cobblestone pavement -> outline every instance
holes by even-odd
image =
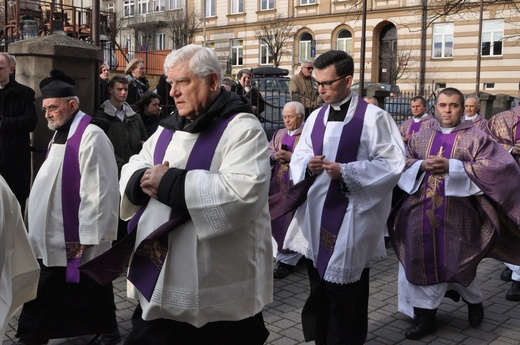
[[[369,328],[367,344],[439,344],[443,345],[454,344],[478,345],[482,344],[505,345],[520,344],[520,303],[508,301],[504,297],[511,284],[498,279],[504,265],[496,260],[486,259],[480,264],[478,272],[484,298],[485,316],[484,322],[477,328],[470,327],[467,321],[467,306],[462,302],[457,303],[445,298],[437,314],[438,329],[434,334],[417,341],[406,340],[404,336],[406,329],[410,327],[410,318],[397,312],[397,258],[390,248],[388,257],[377,260],[373,263],[370,273]],[[314,344],[304,342],[300,321],[300,314],[308,293],[308,283],[305,266],[298,266],[293,274],[282,280],[274,280],[274,301],[265,308],[263,315],[268,328],[271,332],[267,345],[281,345]],[[123,276],[114,282],[114,287],[120,331],[124,340],[131,328],[131,317],[136,301],[126,298],[126,284]],[[92,336],[67,339],[51,340],[48,345],[67,344],[86,344]],[[8,345],[16,343],[14,338],[18,317],[14,317],[9,325],[3,344]]]

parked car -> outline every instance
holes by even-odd
[[[366,95],[366,92],[369,87],[378,87],[383,90],[386,90],[390,92],[390,97],[394,98],[399,96],[401,92],[399,86],[395,84],[384,83],[372,82],[364,82],[364,90],[365,90],[363,95]],[[361,95],[359,91],[359,82],[358,82],[351,84],[351,90]]]

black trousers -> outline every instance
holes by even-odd
[[[306,342],[314,339],[317,345],[354,345],[363,344],[366,340],[368,328],[369,268],[364,269],[359,281],[344,285],[327,282],[321,278],[317,270],[314,266],[312,260],[307,260],[307,265],[311,290],[302,312],[302,324]]]
[[[212,322],[198,328],[187,323],[165,319],[159,319],[148,321],[142,320],[142,309],[139,304],[135,309],[132,319],[133,328],[124,344],[129,345],[183,345],[263,345],[269,336],[269,332],[265,326],[262,314],[261,312],[251,317],[237,321],[222,321]]]

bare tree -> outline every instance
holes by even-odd
[[[178,49],[193,42],[195,31],[200,27],[200,14],[193,11],[189,11],[181,9],[181,10],[168,11],[164,13],[167,29],[168,27],[169,36],[172,40],[174,49]]]
[[[286,18],[281,14],[270,16],[259,22],[260,29],[255,31],[255,36],[260,42],[265,44],[269,53],[272,57],[274,66],[278,67],[280,63],[281,57],[286,55],[289,56],[292,52],[292,45],[294,32],[296,27],[293,20]]]

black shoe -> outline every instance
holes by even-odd
[[[508,291],[506,295],[506,299],[512,301],[520,301],[520,281],[513,281],[512,284],[511,288]]]
[[[294,266],[278,262],[276,267],[273,272],[273,277],[277,279],[281,279],[286,277],[293,271],[294,267]]]
[[[121,336],[120,335],[119,330],[117,330],[111,333],[104,333],[98,334],[92,339],[88,342],[88,345],[114,345],[118,344],[121,340]]]
[[[405,336],[407,339],[416,340],[423,338],[423,337],[436,331],[436,319],[434,313],[433,315],[417,316],[414,320],[414,325],[406,331]]]
[[[481,324],[484,318],[484,310],[482,302],[480,303],[474,304],[468,303],[468,319],[469,323],[472,327],[476,327]]]
[[[512,280],[512,271],[509,267],[505,267],[503,271],[501,272],[500,279],[507,282]]]

